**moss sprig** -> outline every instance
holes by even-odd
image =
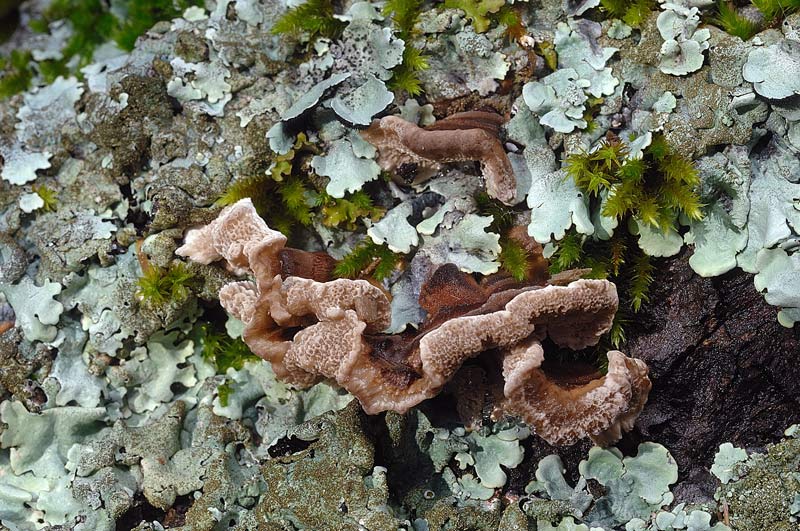
[[[215,206],[227,206],[245,198],[251,198],[258,213],[265,218],[270,226],[289,236],[299,227],[311,225],[315,214],[313,208],[317,200],[318,192],[308,180],[307,161],[310,156],[319,153],[317,146],[309,141],[305,134],[301,132],[290,150],[285,155],[275,155],[269,169],[264,173],[237,180],[231,184],[215,203]]]
[[[364,276],[370,276],[379,282],[389,277],[402,261],[401,255],[393,252],[384,244],[376,244],[368,239],[362,242],[336,264],[333,272],[336,277],[343,278],[356,278]]]
[[[710,21],[715,25],[721,28],[726,32],[730,34],[738,37],[746,41],[760,31],[760,25],[754,21],[742,15],[731,2],[720,0],[717,4],[717,11]]]
[[[620,19],[626,24],[635,28],[640,28],[651,12],[656,6],[656,0],[600,0],[600,9],[611,17]]]
[[[664,231],[672,228],[678,215],[683,214],[694,221],[702,218],[701,201],[695,189],[699,183],[699,175],[691,161],[675,151],[660,134],[654,136],[651,145],[645,148],[642,159],[630,159],[627,145],[614,135],[609,134],[595,151],[589,152],[583,151],[567,156],[565,167],[567,173],[582,190],[586,191],[593,200],[600,201],[602,191],[607,193],[607,198],[601,212],[605,216],[621,220],[631,216]]]
[[[530,273],[531,267],[530,258],[530,254],[519,242],[507,237],[501,237],[500,240],[501,251],[498,256],[501,269],[508,273],[517,281],[524,281]]]
[[[422,86],[418,73],[429,68],[428,61],[422,51],[413,46],[412,41],[414,34],[414,27],[422,10],[422,0],[388,0],[382,10],[382,15],[390,17],[398,37],[404,41],[405,45],[401,64],[392,70],[392,75],[387,84],[391,90],[407,92],[411,96],[417,96],[423,92]]]
[[[32,58],[30,51],[12,50],[8,57],[0,57],[0,100],[7,98],[15,94],[23,92],[28,89],[33,78],[33,72],[30,66],[30,62]]]
[[[636,313],[640,311],[643,304],[649,301],[649,289],[652,283],[654,270],[653,259],[641,250],[632,235],[619,232],[607,240],[592,239],[578,233],[573,229],[559,242],[556,250],[550,258],[550,269],[551,275],[572,268],[591,268],[588,278],[609,279],[619,286],[620,300],[620,308]],[[624,337],[624,331],[620,330],[617,333]]]
[[[375,222],[385,213],[385,209],[374,205],[372,198],[363,189],[352,193],[348,193],[342,198],[334,198],[323,191],[317,194],[316,204],[321,210],[323,225],[330,227],[338,227],[342,226],[348,230],[356,230],[358,221],[362,218],[368,218]]]
[[[334,18],[335,11],[332,0],[309,0],[286,11],[275,23],[271,29],[272,33],[278,35],[288,35],[299,38],[302,34],[307,34],[309,42],[313,42],[318,37],[323,37],[334,39],[338,37],[347,25],[345,21]]]
[[[708,20],[713,24],[721,28],[726,32],[747,41],[762,30],[774,26],[782,19],[800,9],[800,0],[750,0],[751,5],[755,7],[762,15],[762,20],[758,21],[751,19],[743,14],[731,0],[719,0],[716,7],[716,13]]]
[[[241,370],[247,361],[256,361],[261,359],[251,352],[249,348],[241,338],[231,338],[226,332],[215,329],[210,323],[200,324],[200,342],[202,346],[202,355],[205,360],[215,366],[218,374],[226,374],[228,367],[237,370]]]
[[[377,221],[384,213],[384,209],[376,206],[368,193],[363,190],[345,194],[343,198],[334,198],[327,194],[322,179],[317,178],[310,168],[309,159],[320,152],[318,146],[308,141],[304,133],[300,133],[293,147],[287,154],[275,156],[268,170],[262,174],[234,181],[215,203],[219,207],[230,205],[244,198],[250,198],[259,214],[266,220],[269,225],[289,237],[300,227],[308,227],[316,220],[329,227],[338,227],[355,230],[360,219],[367,218]]]
[[[143,274],[137,281],[137,297],[145,304],[156,307],[162,307],[172,302],[179,302],[185,300],[190,294],[189,285],[195,279],[194,275],[183,262],[175,262],[166,268],[148,264],[143,269]]]
[[[58,200],[57,202],[56,192],[52,189],[45,185],[34,185],[32,187],[33,192],[37,194],[42,199],[43,203],[42,210],[46,212],[54,212],[57,210]]]

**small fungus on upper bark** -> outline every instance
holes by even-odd
[[[506,204],[515,204],[516,180],[509,160],[499,137],[500,127],[504,121],[502,115],[480,111],[470,111],[452,115],[428,127],[422,128],[397,116],[387,116],[373,122],[371,126],[362,132],[362,136],[376,147],[379,153],[378,163],[384,170],[395,171],[409,164],[416,164],[418,168],[432,173],[440,168],[442,163],[466,161],[480,161],[488,194]]]
[[[331,262],[318,254],[284,248],[285,238],[268,228],[247,199],[225,208],[215,221],[203,228],[191,230],[177,253],[206,263],[222,257],[235,272],[251,271],[255,281],[232,282],[220,290],[220,302],[231,314],[245,322],[244,339],[253,352],[270,362],[278,378],[299,386],[308,386],[324,378],[333,380],[357,397],[368,414],[389,410],[402,412],[439,393],[466,361],[480,355],[495,357],[504,377],[502,408],[528,422],[541,437],[554,444],[569,444],[587,435],[600,445],[616,441],[641,411],[650,388],[645,364],[610,351],[608,375],[570,371],[554,374],[547,370],[542,343],[548,337],[556,346],[578,350],[595,344],[610,327],[618,305],[616,287],[608,281],[579,279],[564,285],[531,285],[504,278],[488,278],[480,283],[451,264],[441,266],[423,286],[418,302],[428,315],[419,330],[392,335],[381,333],[391,322],[391,305],[384,291],[364,280],[330,279]]]

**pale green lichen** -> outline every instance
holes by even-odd
[[[619,82],[612,74],[612,69],[606,65],[609,60],[619,49],[599,46],[596,41],[602,34],[601,26],[597,23],[586,20],[571,19],[566,23],[559,23],[556,28],[553,42],[557,53],[559,70],[564,69],[575,69],[578,78],[590,82],[585,88],[587,93],[596,98],[611,95]]]
[[[370,74],[365,82],[346,94],[337,96],[332,100],[331,107],[343,120],[358,125],[369,125],[373,116],[384,110],[394,99],[393,93],[388,90],[383,82],[376,77]]]
[[[726,484],[733,480],[740,479],[735,470],[738,464],[747,460],[747,452],[740,448],[735,447],[730,443],[723,443],[715,456],[713,465],[711,467],[711,472],[720,480],[722,484]]]
[[[313,157],[311,164],[317,174],[331,178],[325,189],[330,196],[336,198],[342,198],[346,192],[354,192],[360,189],[367,182],[377,179],[380,173],[380,168],[377,163],[369,158],[364,158],[354,151],[359,147],[346,138],[333,142],[327,154]]]
[[[800,59],[797,52],[800,42],[788,38],[778,43],[763,47],[754,48],[748,55],[743,70],[744,79],[752,83],[757,93],[769,99],[783,99],[800,93]]]
[[[20,326],[27,340],[34,341],[52,342],[56,337],[58,331],[56,325],[65,307],[53,297],[62,291],[62,286],[56,282],[45,281],[41,286],[37,286],[29,277],[23,277],[18,284],[0,284],[0,290],[6,297],[16,316],[18,326]]]
[[[431,258],[433,263],[440,264],[453,263],[463,271],[471,273],[476,272],[486,275],[496,272],[499,268],[498,256],[501,250],[499,243],[500,234],[485,231],[493,223],[493,218],[470,213],[466,215],[449,229],[441,230],[436,236],[423,238],[422,252]]]
[[[659,66],[660,70],[665,73],[678,76],[685,75],[697,71],[702,67],[704,60],[703,51],[709,48],[710,31],[706,28],[698,29],[700,19],[697,7],[689,7],[676,3],[667,2],[657,21],[657,27],[664,41],[660,49],[661,59]]]
[[[588,97],[584,91],[592,85],[588,80],[579,78],[578,74],[573,68],[563,68],[543,78],[541,82],[536,81],[526,84],[523,88],[523,97],[530,110],[540,116],[539,123],[551,127],[555,132],[570,133],[576,128],[585,128],[588,124],[583,118]]]

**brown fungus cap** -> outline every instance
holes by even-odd
[[[611,351],[607,354],[609,362],[607,374],[578,378],[573,374],[554,375],[543,369],[544,353],[540,342],[532,341],[505,351],[503,360],[504,392],[506,399],[503,405],[505,412],[519,417],[531,427],[541,437],[552,445],[570,445],[587,436],[597,444],[603,446],[616,442],[624,431],[630,430],[635,419],[642,410],[651,386],[647,374],[647,367],[642,361],[629,358],[618,351]]]
[[[225,309],[245,323],[243,338],[253,352],[271,363],[278,378],[298,386],[309,386],[323,379],[332,379],[358,398],[367,414],[390,410],[402,412],[439,393],[467,360],[482,355],[494,357],[502,364],[504,411],[521,417],[552,444],[568,444],[587,435],[600,445],[616,441],[624,430],[629,430],[644,405],[650,388],[645,364],[616,351],[608,352],[609,368],[606,376],[581,370],[576,364],[559,373],[549,369],[542,341],[547,337],[560,348],[581,349],[594,345],[610,328],[619,302],[614,284],[604,280],[571,279],[568,274],[561,281],[567,285],[535,285],[488,279],[480,283],[451,264],[439,267],[421,289],[420,305],[429,315],[419,330],[392,335],[380,333],[391,321],[391,305],[383,290],[363,280],[329,279],[331,261],[324,257],[284,247],[285,237],[270,229],[258,215],[249,200],[243,200],[221,211],[219,218],[204,228],[191,230],[178,253],[206,263],[222,257],[234,271],[251,273],[254,280],[229,283],[220,290],[220,300]]]
[[[438,122],[429,128],[424,129],[397,116],[387,116],[373,122],[369,128],[362,132],[362,136],[379,150],[378,162],[382,169],[389,171],[397,170],[402,164],[415,163],[427,169],[438,169],[440,163],[468,161],[480,161],[488,194],[506,204],[514,204],[516,192],[516,179],[504,148],[498,136],[503,119],[499,114],[476,111],[458,113]]]

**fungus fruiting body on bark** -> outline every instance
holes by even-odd
[[[396,171],[405,164],[416,164],[421,169],[431,172],[439,169],[442,163],[466,161],[480,161],[488,195],[510,205],[515,202],[516,178],[499,136],[500,127],[504,121],[503,117],[495,113],[472,111],[452,115],[424,129],[397,116],[387,116],[373,122],[369,128],[362,132],[362,136],[376,147],[379,153],[378,163],[383,170]]]
[[[428,316],[419,329],[399,334],[382,334],[391,322],[391,304],[383,289],[364,280],[331,279],[332,262],[325,255],[285,248],[286,238],[269,228],[247,199],[225,208],[216,220],[204,227],[190,230],[178,254],[206,264],[223,258],[230,269],[239,274],[250,272],[254,280],[231,282],[220,290],[220,302],[226,310],[245,323],[243,338],[253,352],[271,363],[277,377],[297,386],[307,386],[324,379],[334,380],[356,397],[369,415],[388,410],[402,412],[439,393],[467,360],[483,355],[494,359],[505,380],[500,408],[527,421],[541,437],[554,444],[568,444],[587,436],[603,445],[619,439],[622,430],[628,430],[645,403],[650,387],[645,364],[615,351],[609,352],[608,374],[550,375],[546,367],[543,343],[547,338],[557,346],[577,350],[596,344],[610,328],[618,303],[616,287],[608,281],[579,279],[564,285],[525,285],[510,278],[490,279],[480,283],[453,265],[440,266],[423,286],[419,301]]]

